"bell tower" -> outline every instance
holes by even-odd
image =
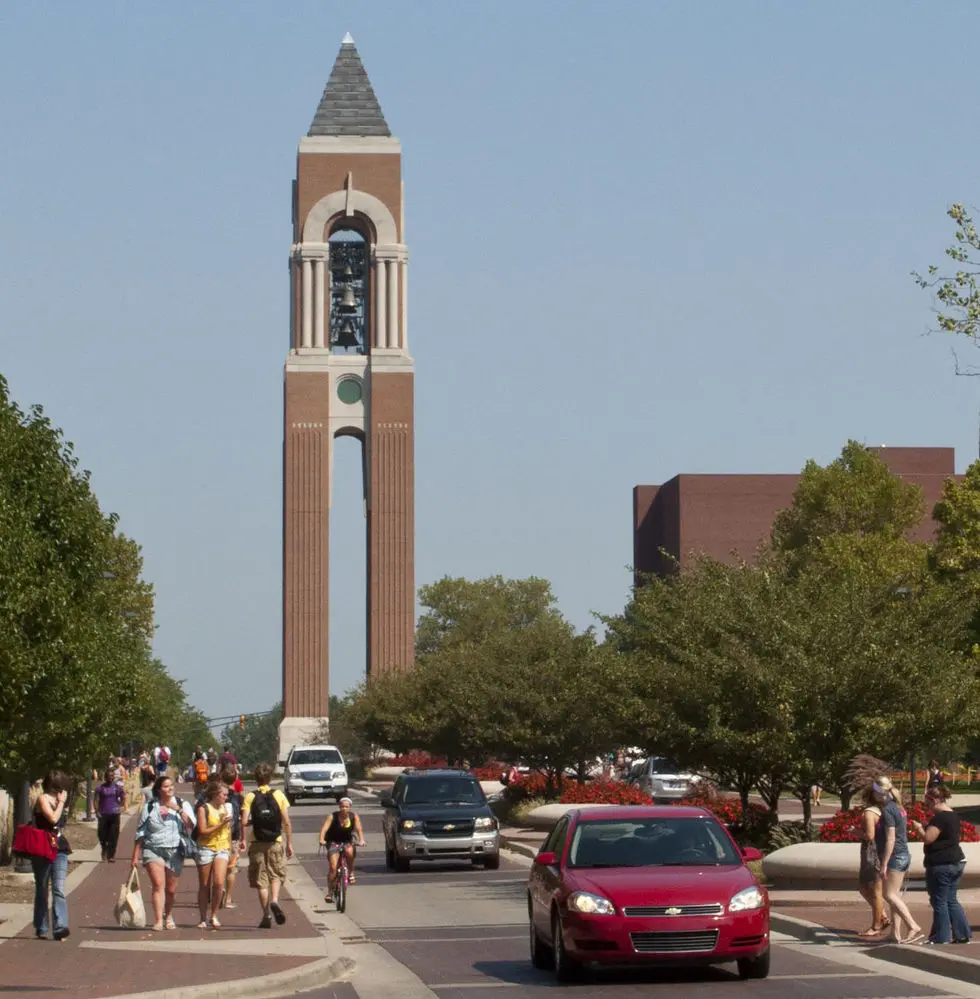
[[[356,437],[362,447],[367,564],[367,678],[414,663],[414,363],[408,351],[406,296],[407,250],[405,246],[400,142],[392,136],[352,38],[346,35],[307,135],[300,139],[292,195],[293,244],[290,253],[290,341],[284,372],[283,687],[284,719],[280,727],[280,760],[292,745],[306,741],[329,716],[328,644],[329,519],[335,441],[342,436]]]

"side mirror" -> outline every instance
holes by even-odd
[[[557,862],[556,854],[553,852],[540,852],[535,858],[534,863],[543,866],[555,866]]]
[[[740,850],[744,861],[751,862],[761,861],[764,858],[762,852],[756,848],[752,847],[745,847]]]
[[[394,802],[393,798],[389,795],[382,795],[380,798],[380,805],[385,808],[390,808],[394,807]]]
[[[285,770],[287,761],[285,760],[279,760],[278,763],[278,767]]]

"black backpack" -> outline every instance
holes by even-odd
[[[275,842],[282,833],[282,816],[280,807],[274,796],[274,791],[265,792],[256,791],[251,808],[251,821],[254,839],[260,842]]]

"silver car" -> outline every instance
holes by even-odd
[[[699,778],[694,774],[683,772],[676,762],[664,757],[649,757],[633,764],[627,781],[651,796],[655,803],[676,801],[682,799],[696,789]]]

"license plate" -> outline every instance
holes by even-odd
[[[325,788],[321,786],[315,786],[310,789],[314,794],[321,794],[325,792]]]

